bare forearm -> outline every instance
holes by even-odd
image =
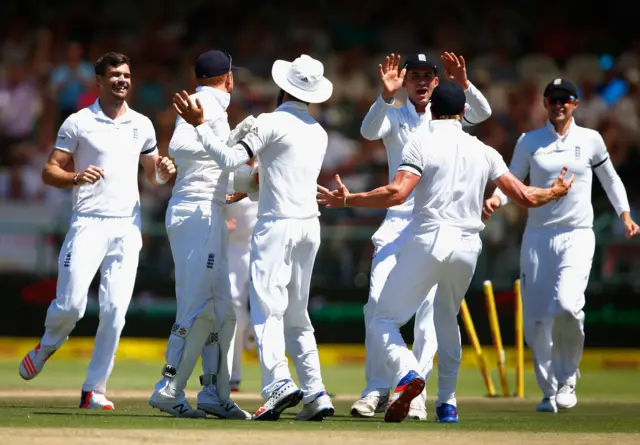
[[[66,171],[62,168],[60,166],[48,163],[45,166],[42,173],[42,179],[44,184],[58,188],[70,188],[74,186],[73,179],[76,173]]]
[[[557,195],[553,191],[551,188],[543,189],[536,187],[528,186],[524,186],[523,191],[523,199],[519,202],[518,200],[514,199],[515,202],[523,206],[533,208],[542,206],[554,200],[558,199]]]
[[[350,207],[379,208],[389,208],[403,203],[407,198],[400,193],[400,189],[392,184],[378,188],[368,192],[350,194],[347,196],[346,205]]]

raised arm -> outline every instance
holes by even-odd
[[[255,141],[255,147],[253,150],[244,139],[231,147],[228,146],[226,141],[220,139],[209,125],[205,123],[204,116],[204,111],[200,102],[196,97],[195,105],[185,90],[180,94],[175,94],[173,100],[173,106],[179,116],[183,118],[190,126],[195,127],[195,131],[198,142],[202,145],[208,156],[212,159],[225,171],[231,172],[241,165],[246,163],[258,153],[263,147],[259,141]],[[249,138],[251,134],[258,133],[257,129],[246,135],[245,139]]]
[[[466,69],[466,63],[463,57],[450,52],[444,52],[441,56],[444,66],[444,71],[445,75],[448,79],[461,85],[464,90],[467,104],[466,104],[464,116],[461,122],[463,126],[468,126],[480,123],[487,119],[491,116],[491,109],[487,100],[484,96],[468,79]]]
[[[379,65],[379,76],[382,87],[382,93],[374,103],[365,117],[361,126],[361,135],[368,140],[377,140],[386,136],[392,129],[392,123],[388,113],[395,101],[395,96],[402,87],[406,73],[406,69],[400,69],[400,63],[401,59],[399,55],[392,54],[386,57],[384,63]]]

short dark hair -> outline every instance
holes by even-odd
[[[309,103],[301,100],[297,98],[283,89],[281,88],[279,91],[277,99],[277,106],[279,106],[283,104],[285,93],[290,99],[291,100],[296,101],[302,103],[306,105],[309,105]]]
[[[116,67],[123,64],[126,64],[130,66],[130,58],[124,54],[113,52],[108,52],[102,56],[98,59],[95,65],[95,74],[101,76],[105,75],[108,67]]]

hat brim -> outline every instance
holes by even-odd
[[[276,60],[272,67],[272,77],[277,86],[294,97],[302,101],[309,103],[321,103],[326,101],[331,97],[333,90],[333,84],[327,78],[323,76],[318,85],[317,89],[313,91],[304,90],[292,84],[288,79],[287,74],[292,66],[292,62],[281,60]]]
[[[438,73],[438,69],[436,65],[430,62],[426,61],[418,61],[416,62],[408,62],[404,64],[403,69],[408,69],[406,70],[417,68],[432,68],[433,72],[437,75]]]

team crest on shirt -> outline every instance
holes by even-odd
[[[133,137],[134,139],[138,139],[139,135],[138,130],[137,128],[133,128]]]
[[[574,150],[575,158],[576,160],[580,159],[581,155],[581,151],[580,146],[575,146]]]

